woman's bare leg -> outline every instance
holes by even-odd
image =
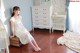
[[[35,51],[39,51],[36,46],[32,43],[32,42],[31,40],[30,44],[34,49]]]
[[[35,40],[33,38],[32,43],[39,49],[37,50],[41,50],[41,49],[37,44]]]
[[[37,51],[41,50],[34,39],[33,37],[32,40],[30,43],[35,50]],[[28,32],[27,33],[28,35],[32,35]]]

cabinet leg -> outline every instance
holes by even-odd
[[[32,29],[33,31],[34,33],[34,28]]]
[[[63,30],[63,33],[65,33],[65,30]]]
[[[52,31],[53,32],[54,32],[53,28]]]
[[[51,33],[51,28],[49,31],[50,35]]]

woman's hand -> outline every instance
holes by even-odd
[[[9,37],[11,38],[15,37],[13,36],[13,35]]]

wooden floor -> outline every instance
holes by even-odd
[[[65,46],[61,46],[57,45],[57,38],[61,37],[63,33],[64,32],[58,31],[54,31],[54,32],[50,34],[48,30],[39,29],[35,29],[35,30],[36,31],[32,32],[31,33],[40,47],[42,50],[39,52],[35,52],[32,47],[28,44],[25,45],[19,48],[17,47],[10,46],[10,53],[77,53],[71,50]]]

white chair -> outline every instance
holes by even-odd
[[[6,47],[6,52],[9,53],[9,47],[8,49],[9,44],[8,44],[6,31],[4,26],[2,22],[1,21],[0,19],[0,49],[5,49]]]
[[[66,29],[66,7],[65,3],[66,5],[66,0],[55,0],[54,5],[52,6],[54,6],[53,10],[53,14],[52,18],[53,20],[53,24],[52,31],[55,30],[63,30],[64,33]]]
[[[64,33],[66,29],[66,13],[62,13],[64,14],[60,13],[54,12],[56,13],[52,16],[53,22],[52,21],[53,24],[52,31],[55,30],[63,30]]]

